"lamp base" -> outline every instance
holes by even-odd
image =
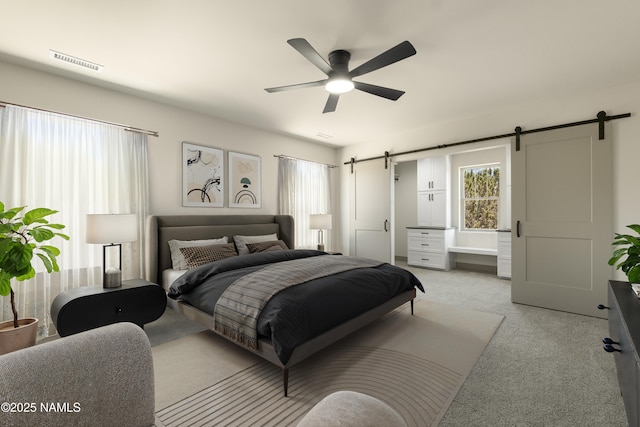
[[[325,247],[324,244],[318,244],[317,247],[318,250],[321,251],[325,251]]]
[[[103,278],[103,288],[117,288],[121,287],[122,283],[121,276],[122,278],[121,271],[117,269],[110,269],[104,273]]]

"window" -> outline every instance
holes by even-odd
[[[297,248],[316,248],[319,240],[319,234],[317,230],[310,229],[310,214],[331,214],[330,179],[330,166],[297,159],[281,157],[279,161],[279,180],[278,184],[279,214],[293,215],[295,227],[295,244]],[[326,249],[331,248],[331,232],[325,232],[323,238]]]
[[[61,271],[53,274],[37,274],[35,278],[20,283],[16,304],[21,317],[32,316],[40,319],[39,336],[43,337],[55,332],[49,312],[53,300],[57,294],[68,289],[102,284],[102,246],[86,244],[85,233],[85,216],[94,213],[134,213],[138,215],[138,240],[122,245],[123,278],[141,277],[144,270],[144,223],[148,210],[147,142],[146,135],[125,130],[120,127],[78,118],[20,107],[7,106],[0,109],[0,199],[8,206],[46,207],[60,212],[51,219],[66,226],[64,233],[70,236],[70,241],[55,240],[51,243],[62,251],[58,259]],[[6,305],[0,307],[0,319],[10,319],[13,315]],[[39,261],[34,261],[35,266],[39,269]]]
[[[498,227],[498,218],[500,187],[500,167],[496,164],[490,165],[478,165],[461,168],[462,198],[462,222],[464,230],[496,230]]]

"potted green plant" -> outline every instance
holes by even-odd
[[[4,204],[0,201],[0,296],[10,296],[13,319],[0,323],[0,355],[27,346],[35,344],[37,332],[37,319],[33,318],[19,319],[15,303],[15,294],[10,282],[14,277],[20,282],[34,277],[36,273],[32,263],[34,255],[40,258],[47,272],[60,271],[55,257],[60,254],[60,250],[54,246],[43,244],[56,236],[69,240],[67,235],[57,232],[66,227],[61,224],[51,223],[45,218],[58,212],[47,208],[38,208],[22,213],[26,207],[18,207],[5,210]]]
[[[615,233],[615,237],[612,245],[619,247],[614,251],[608,263],[613,266],[617,263],[616,269],[620,269],[624,272],[631,283],[640,283],[640,236],[635,236],[628,234],[623,234]],[[640,235],[640,224],[634,224],[626,226]]]

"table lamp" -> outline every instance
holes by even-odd
[[[129,242],[137,240],[137,216],[134,214],[88,214],[86,218],[86,242],[92,244],[103,244],[103,288],[116,288],[121,286],[122,282],[122,258],[121,243]],[[119,261],[118,268],[106,266],[106,253],[107,247],[113,247],[118,245]]]
[[[311,214],[310,217],[310,229],[319,229],[318,250],[324,251],[323,234],[323,230],[331,230],[332,226],[332,214]]]

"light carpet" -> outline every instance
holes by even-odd
[[[410,426],[435,426],[442,417],[479,357],[502,321],[503,316],[425,300],[415,302],[414,316],[410,315],[408,306],[395,311],[290,369],[289,378],[289,397],[283,397],[281,369],[208,331],[191,335],[153,347],[156,384],[157,419],[165,426],[235,426],[252,425],[272,426],[295,425],[309,409],[327,395],[337,390],[350,390],[365,393],[385,402],[396,410]]]

